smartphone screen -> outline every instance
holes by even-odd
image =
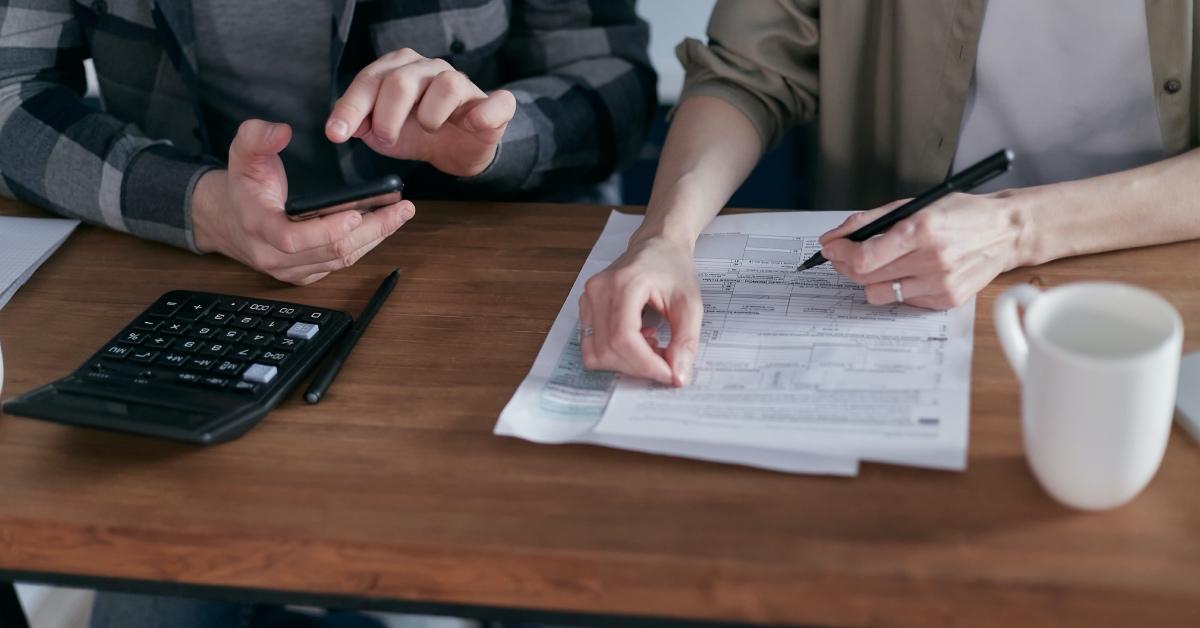
[[[342,211],[354,210],[365,213],[400,201],[403,184],[399,176],[389,175],[378,179],[328,192],[324,192],[288,200],[285,206],[285,212],[289,219],[296,221],[305,220]]]

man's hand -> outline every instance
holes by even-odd
[[[416,209],[410,201],[401,201],[365,215],[350,211],[299,222],[289,221],[283,212],[287,196],[287,180],[279,154],[292,138],[288,125],[249,120],[242,124],[230,147],[228,171],[210,171],[200,178],[193,193],[192,214],[196,246],[202,251],[221,253],[282,281],[303,285],[319,280],[331,272],[351,265],[395,231],[414,215]]]
[[[899,281],[905,303],[933,309],[949,309],[967,301],[999,274],[1023,264],[1022,244],[1025,239],[1025,214],[1018,196],[1008,192],[981,195],[953,194],[900,222],[884,234],[859,243],[845,239],[849,234],[905,202],[901,201],[850,216],[843,224],[821,236],[822,253],[842,275],[865,286],[866,299],[873,304],[886,304],[896,301],[891,282]]]
[[[510,92],[501,89],[487,95],[463,74],[442,59],[428,59],[407,48],[384,55],[363,69],[336,103],[325,127],[326,137],[336,143],[346,142],[351,136],[361,138],[373,151],[392,158],[425,161],[445,173],[457,176],[474,176],[492,164],[499,143],[516,110],[516,100]]]
[[[667,385],[684,386],[690,377],[698,347],[703,308],[691,247],[662,237],[653,237],[631,244],[628,250],[609,267],[589,279],[579,304],[581,325],[592,332],[584,335],[581,344],[585,366],[590,369],[610,370],[654,380]],[[658,310],[670,323],[672,338],[667,348],[660,347],[652,328],[642,328],[642,312],[647,305]]]

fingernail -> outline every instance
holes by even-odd
[[[362,221],[362,216],[356,212],[353,212],[346,221],[345,226],[345,231],[349,232],[358,226]]]
[[[268,125],[265,135],[264,140],[269,143],[272,137],[279,125],[273,123]]]
[[[346,122],[340,119],[334,118],[329,121],[327,127],[336,138],[345,139],[349,132],[348,126]]]
[[[681,354],[676,364],[677,368],[676,380],[679,387],[686,386],[690,378],[694,363],[694,354],[690,352],[686,352]]]

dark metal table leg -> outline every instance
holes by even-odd
[[[0,628],[29,628],[27,620],[12,582],[0,582]]]

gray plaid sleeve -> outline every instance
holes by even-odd
[[[134,127],[84,104],[81,97],[86,83],[82,63],[88,52],[69,0],[0,0],[0,193],[67,216],[194,250],[190,217],[190,195],[197,179],[212,166],[183,155],[167,142],[145,138]]]
[[[513,4],[512,32],[501,50],[504,64],[517,78],[503,87],[513,92],[518,102],[517,113],[507,130],[491,167],[469,180],[508,190],[528,190],[602,179],[636,159],[656,104],[656,76],[647,57],[649,26],[636,15],[632,0],[519,0]]]

